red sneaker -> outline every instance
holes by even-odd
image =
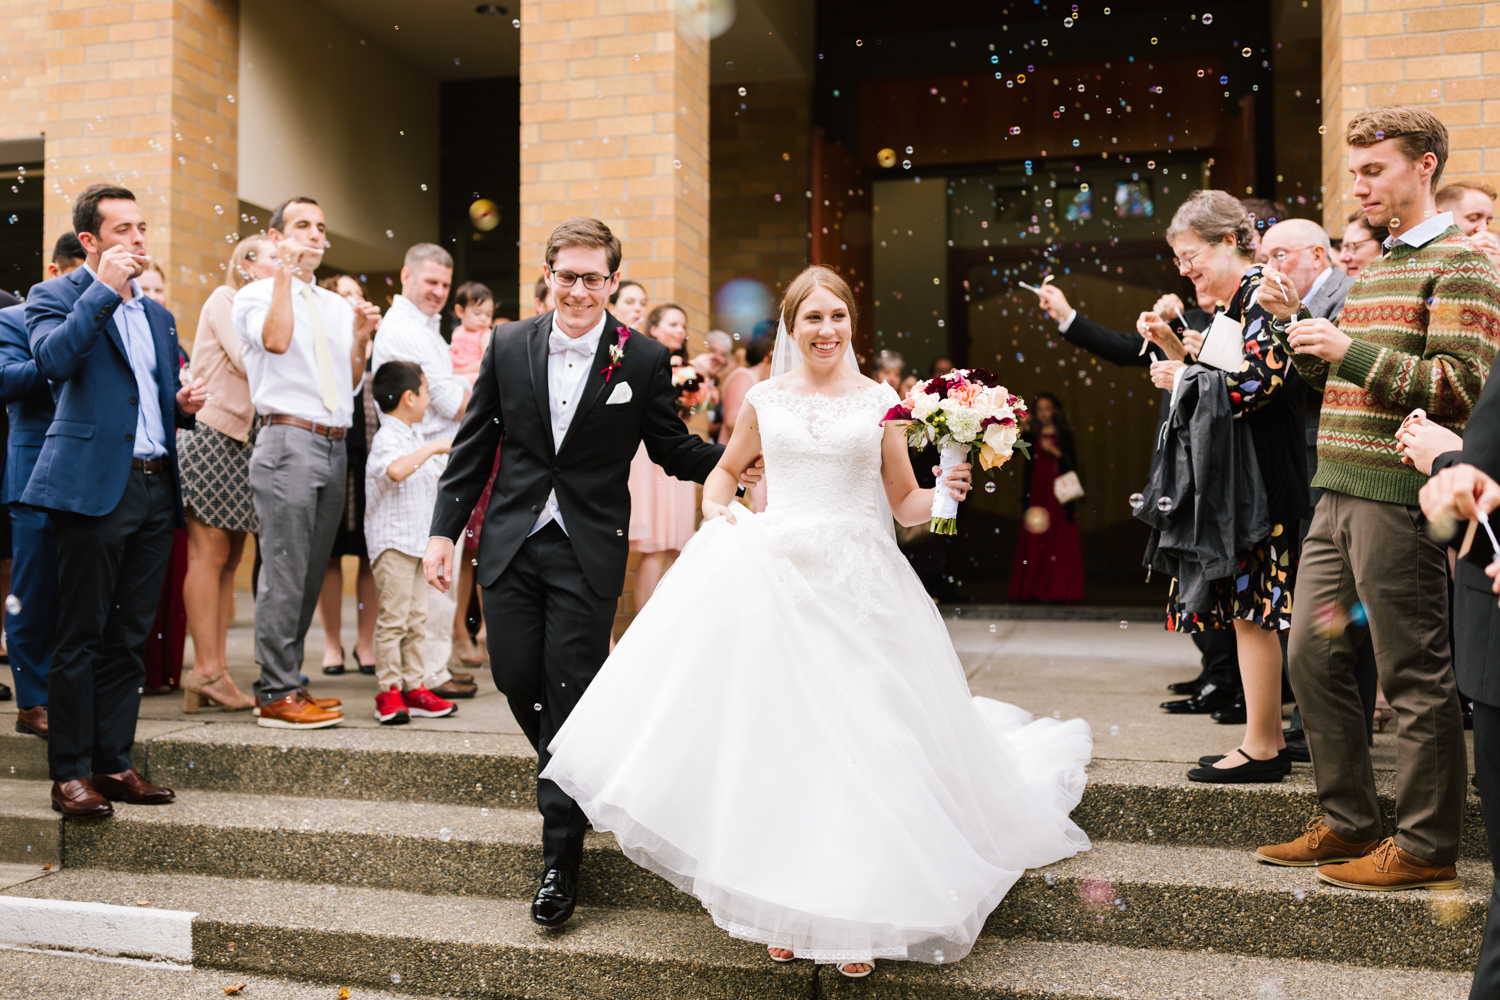
[[[405,707],[411,716],[434,718],[449,716],[456,713],[457,705],[436,696],[423,685],[406,692],[403,696]]]
[[[385,725],[396,725],[408,723],[410,719],[405,700],[398,688],[393,687],[389,690],[379,693],[376,697],[376,705],[375,716],[379,722]]]

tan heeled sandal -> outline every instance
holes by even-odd
[[[221,711],[244,711],[254,707],[256,701],[253,696],[242,694],[230,681],[230,687],[234,689],[234,696],[227,702],[204,688],[227,678],[227,671],[222,670],[218,675],[210,679],[204,680],[194,671],[185,672],[182,678],[182,687],[184,695],[184,713],[197,715],[206,703],[218,706]]]

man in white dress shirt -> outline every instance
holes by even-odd
[[[366,350],[379,313],[375,306],[365,302],[357,311],[343,297],[315,285],[314,276],[328,242],[323,211],[311,198],[296,198],[282,204],[272,215],[267,235],[276,242],[280,265],[274,277],[250,283],[236,294],[233,311],[234,328],[244,344],[243,360],[253,402],[263,421],[250,464],[250,479],[261,530],[259,538],[262,566],[256,609],[256,660],[262,672],[255,684],[260,726],[281,728],[321,728],[339,724],[338,700],[312,700],[301,687],[304,644],[346,499],[346,448],[343,438],[352,422],[353,388],[363,377]]]
[[[426,378],[431,402],[419,431],[423,442],[454,438],[470,399],[468,380],[454,374],[449,346],[441,334],[441,314],[452,284],[453,260],[445,250],[432,243],[414,244],[406,253],[400,276],[402,287],[381,323],[380,335],[375,339],[372,366],[375,372],[388,361],[407,361],[420,365]],[[456,592],[428,588],[428,623],[422,649],[426,669],[425,686],[443,699],[472,698],[478,690],[471,673],[455,675],[447,668],[452,652],[452,623],[458,611]],[[468,595],[463,595],[466,611]]]

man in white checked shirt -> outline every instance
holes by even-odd
[[[363,377],[365,352],[380,312],[367,302],[357,311],[341,296],[316,286],[313,278],[327,243],[324,213],[312,199],[298,197],[280,205],[271,216],[268,234],[277,244],[279,267],[274,277],[253,282],[237,292],[233,309],[234,328],[244,345],[243,360],[253,403],[263,419],[250,464],[250,480],[261,531],[258,541],[262,563],[256,610],[256,660],[262,671],[254,686],[261,726],[284,728],[324,728],[341,722],[337,699],[313,700],[302,688],[303,640],[311,621],[345,501],[346,451],[343,438],[352,421],[352,389]]]
[[[375,340],[371,366],[375,373],[388,361],[408,361],[420,365],[427,382],[430,404],[418,430],[424,441],[453,438],[471,397],[467,380],[454,374],[449,346],[440,333],[441,314],[452,284],[453,260],[445,250],[431,243],[413,245],[406,253],[401,272],[402,293],[395,296]],[[427,668],[426,686],[441,698],[473,698],[477,690],[471,674],[454,675],[447,667],[452,653],[452,623],[458,611],[456,592],[427,588],[428,623],[422,651]],[[382,415],[382,426],[390,419]]]

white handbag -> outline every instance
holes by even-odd
[[[1054,496],[1059,504],[1065,504],[1083,497],[1085,493],[1076,471],[1070,471],[1054,478],[1053,487]]]

